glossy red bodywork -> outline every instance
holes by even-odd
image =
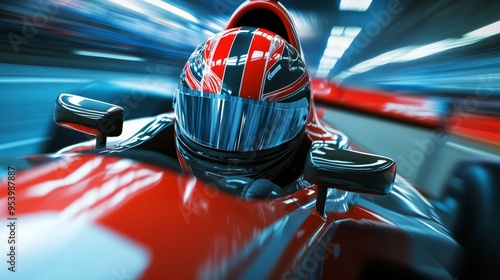
[[[318,244],[317,237],[325,234],[335,221],[350,220],[340,230],[349,236],[335,234],[334,243],[349,244],[352,234],[360,234],[364,225],[372,223],[375,232],[399,236],[402,243],[398,245],[400,252],[379,251],[380,248],[363,245],[364,256],[374,255],[379,257],[389,254],[393,257],[407,258],[403,232],[371,211],[357,206],[344,213],[332,213],[322,218],[313,207],[304,209],[303,205],[314,203],[317,192],[315,186],[278,199],[250,201],[227,194],[196,179],[154,166],[117,157],[93,155],[74,155],[61,157],[54,161],[17,174],[18,182],[16,201],[22,201],[16,210],[16,215],[20,221],[31,214],[48,212],[57,213],[54,218],[65,220],[66,227],[72,227],[75,221],[94,223],[135,242],[148,250],[151,261],[141,278],[156,279],[160,275],[168,275],[176,279],[194,279],[203,276],[220,274],[229,279],[241,276],[252,261],[252,257],[226,270],[216,266],[236,256],[267,228],[293,213],[304,212],[305,222],[294,232],[285,233],[291,236],[291,241],[286,247],[282,258],[278,260],[271,275],[285,277],[299,273],[291,270],[301,263],[318,246],[324,246],[315,254],[321,254],[330,247],[328,240]],[[346,270],[341,259],[325,256],[333,266],[325,266],[325,272],[340,275],[352,276],[353,263]],[[2,193],[0,200],[4,206],[7,200],[6,193]],[[1,218],[7,217],[6,208],[1,208]],[[190,269],[172,269],[185,266],[189,264]],[[262,249],[250,247],[257,253]]]
[[[286,34],[282,34],[281,32],[276,32],[276,30],[271,30],[280,35],[284,38],[293,46],[297,49],[300,55],[302,55],[302,50],[297,32],[294,26],[293,21],[286,8],[277,1],[269,0],[249,0],[240,5],[238,9],[234,12],[225,28],[228,29],[241,26],[241,19],[247,15],[251,12],[257,11],[258,14],[259,11],[268,11],[278,17],[283,25]],[[264,19],[255,18],[256,23]]]

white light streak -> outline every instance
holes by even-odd
[[[363,12],[367,10],[371,4],[372,0],[340,0],[339,10],[348,11],[354,11]]]
[[[456,48],[470,45],[489,37],[496,35],[500,33],[500,21],[498,21],[488,25],[465,34],[458,38],[449,38],[426,45],[408,46],[389,51],[380,55],[362,62],[338,74],[335,78],[336,79],[341,81],[353,75],[369,71],[377,67],[392,63],[399,63],[411,61]]]
[[[189,13],[181,9],[160,0],[143,0],[146,2],[150,4],[154,5],[167,11],[177,15],[190,21],[195,23],[199,23],[198,19]]]
[[[115,54],[105,53],[86,51],[81,50],[77,50],[72,52],[77,55],[78,55],[94,57],[115,59],[131,61],[144,61],[144,59],[139,57],[130,56]]]

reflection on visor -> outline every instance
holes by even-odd
[[[176,99],[174,103],[178,127],[184,135],[197,142],[212,148],[230,151],[255,151],[275,147],[292,139],[303,129],[308,118],[308,102],[306,98],[288,103],[269,102],[236,97],[232,96],[199,92],[181,86],[176,94]]]

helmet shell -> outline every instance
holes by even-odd
[[[202,92],[235,96],[243,98],[273,102],[288,102],[302,98],[309,94],[309,89],[304,86],[309,83],[308,71],[304,62],[296,49],[280,36],[263,28],[243,27],[229,29],[216,35],[197,48],[190,57],[181,74],[181,83],[185,86]]]
[[[176,109],[176,127],[178,156],[185,172],[199,176],[213,177],[240,176],[271,179],[288,166],[302,139],[306,122],[309,118],[310,106],[310,92],[308,71],[305,63],[297,50],[280,36],[266,29],[253,27],[235,27],[217,34],[195,49],[181,72],[177,100],[174,105]],[[252,114],[248,112],[260,112]],[[232,104],[236,107],[227,106]]]

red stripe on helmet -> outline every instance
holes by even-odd
[[[227,58],[229,54],[235,38],[238,32],[230,32],[221,37],[217,36],[212,40],[210,40],[204,51],[204,61],[207,73],[205,71],[204,79],[209,79],[206,84],[204,81],[204,91],[215,93],[220,93],[221,90],[223,77],[226,67]]]
[[[257,29],[254,33],[251,45],[247,54],[247,58],[244,71],[243,70],[242,82],[240,88],[240,97],[258,100],[260,99],[263,88],[263,84],[265,77],[264,73],[266,66],[266,59],[268,54],[262,50],[267,50],[270,48],[274,35],[269,34],[267,31],[261,29]]]

